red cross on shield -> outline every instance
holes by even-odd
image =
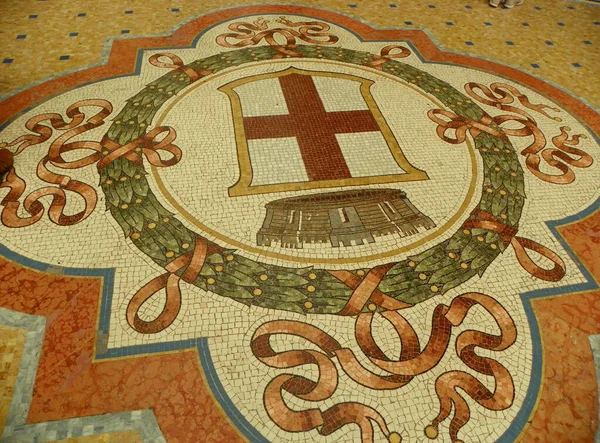
[[[282,71],[243,78],[218,88],[228,95],[232,106],[240,174],[238,182],[228,190],[230,196],[372,184],[424,180],[428,179],[427,174],[409,163],[382,115],[370,91],[373,81],[347,74],[311,71],[289,68]]]

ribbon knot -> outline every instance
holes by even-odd
[[[411,55],[411,51],[407,48],[401,46],[395,45],[391,45],[381,48],[380,55],[374,55],[371,61],[370,61],[364,65],[382,71],[384,64],[393,59],[400,58],[405,58]],[[400,52],[394,54],[390,53],[394,50],[400,50]]]
[[[140,165],[142,164],[142,158],[140,154],[144,154],[149,163],[157,167],[168,167],[176,164],[181,160],[182,154],[181,149],[172,143],[176,138],[176,134],[175,130],[169,127],[162,126],[153,129],[144,135],[122,146],[106,137],[101,142],[102,146],[110,152],[97,163],[97,167],[99,171],[118,158],[123,157]],[[158,151],[165,151],[171,154],[171,158],[164,160],[159,155]],[[163,139],[158,139],[160,135],[166,133]]]
[[[390,263],[377,266],[370,270],[362,280],[350,271],[329,271],[330,274],[354,290],[350,298],[344,308],[337,314],[344,316],[354,316],[361,313],[368,302],[387,310],[394,311],[410,307],[411,305],[397,300],[382,292],[377,289],[381,280],[395,263]]]
[[[288,44],[284,46],[280,45],[272,45],[273,48],[279,52],[272,59],[278,59],[287,57],[302,58],[303,56],[295,50],[298,46],[294,44]]]
[[[542,245],[530,239],[516,236],[518,230],[503,223],[497,218],[488,212],[477,209],[475,209],[470,216],[478,218],[470,218],[462,225],[466,229],[479,228],[498,233],[502,240],[505,246],[509,244],[513,247],[517,259],[519,263],[528,273],[537,278],[547,281],[559,281],[564,277],[566,270],[565,263],[556,253]],[[552,261],[554,265],[552,269],[545,269],[536,264],[527,253],[526,249],[536,252]]]
[[[491,116],[486,114],[478,121],[463,116],[459,116],[450,111],[439,109],[430,109],[427,114],[430,119],[437,124],[436,133],[443,140],[452,144],[459,144],[465,142],[467,131],[474,138],[482,132],[487,133],[502,139],[507,139],[506,135],[502,132],[490,126],[494,121]],[[446,135],[449,130],[454,130],[454,137]],[[447,120],[441,117],[447,118]]]
[[[213,72],[209,70],[201,70],[197,71],[185,65],[181,58],[176,55],[172,53],[159,53],[153,55],[149,58],[149,62],[154,66],[162,68],[174,69],[183,73],[188,76],[192,83],[200,78],[200,76],[204,76],[208,75]],[[161,57],[164,57],[170,60],[171,63],[165,63],[160,60]]]
[[[129,325],[139,333],[148,334],[158,333],[173,323],[181,308],[181,293],[179,285],[180,280],[190,283],[196,279],[203,266],[207,253],[207,240],[197,236],[194,250],[180,256],[165,266],[167,272],[151,280],[138,290],[129,303],[126,310],[126,318]],[[150,321],[142,320],[139,315],[139,310],[144,303],[162,289],[166,289],[166,300],[163,310],[157,317]],[[183,269],[185,269],[181,275],[176,274]]]

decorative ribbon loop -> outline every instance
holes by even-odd
[[[407,48],[402,46],[396,45],[389,45],[381,49],[380,54],[373,56],[372,60],[365,64],[365,66],[371,67],[381,71],[383,71],[383,65],[389,61],[393,59],[400,58],[405,58],[411,55],[411,51]],[[400,50],[400,52],[394,54],[390,53],[394,50]]]
[[[507,111],[517,113],[534,122],[536,122],[531,115],[522,109],[509,105],[514,102],[515,97],[518,99],[522,106],[535,111],[549,118],[553,118],[556,121],[561,121],[561,119],[552,117],[543,109],[551,109],[557,113],[561,110],[540,104],[532,104],[527,97],[514,87],[503,83],[492,83],[489,88],[482,84],[471,82],[465,85],[465,89],[468,95],[481,103]],[[476,89],[484,93],[485,97],[483,97],[476,92]]]
[[[60,114],[49,113],[36,116],[30,119],[25,126],[36,134],[22,135],[7,146],[16,146],[17,155],[28,147],[45,142],[53,135],[53,129],[66,131],[52,142],[47,154],[37,165],[37,175],[41,180],[59,187],[43,187],[32,192],[24,200],[23,207],[29,216],[25,217],[19,216],[20,200],[26,190],[26,183],[17,174],[13,167],[0,186],[11,190],[0,203],[3,207],[0,217],[5,225],[11,227],[21,227],[28,226],[40,220],[43,215],[44,206],[39,199],[48,196],[53,196],[48,211],[50,220],[59,225],[71,225],[86,219],[95,209],[97,198],[95,189],[66,175],[57,174],[48,169],[48,164],[61,169],[79,169],[97,162],[98,171],[120,156],[142,165],[142,153],[149,163],[158,167],[167,167],[178,163],[183,155],[181,149],[173,144],[176,138],[176,133],[171,127],[156,127],[143,136],[123,146],[119,145],[106,137],[101,142],[89,141],[71,141],[73,138],[104,124],[105,119],[112,111],[112,106],[107,100],[97,100],[83,100],[75,103],[66,110],[66,114],[71,120],[67,123]],[[82,197],[84,206],[82,210],[72,215],[65,215],[64,211],[67,204],[67,195],[65,191],[70,191]],[[75,151],[93,151],[89,154],[72,160],[66,160],[62,154]],[[99,107],[100,110],[87,119],[81,107]],[[172,155],[164,161],[159,154],[160,150]],[[109,151],[102,159],[102,148]],[[51,127],[41,124],[45,121],[49,121]]]
[[[327,32],[331,26],[324,22],[313,21],[309,22],[293,22],[283,17],[279,17],[277,22],[289,27],[295,28],[299,28],[298,32],[290,31],[296,37],[308,43],[319,45],[330,45],[336,43],[340,38]],[[315,37],[321,38],[317,40]]]
[[[389,310],[396,310],[403,309],[412,305],[398,301],[376,289],[381,280],[393,265],[392,263],[374,267],[362,280],[358,277],[349,271],[329,271],[330,274],[354,290],[348,302],[338,314],[345,316],[353,316],[362,312],[366,304],[370,302]]]
[[[10,191],[0,204],[4,207],[1,214],[1,220],[7,227],[18,228],[28,226],[33,224],[40,220],[44,212],[44,207],[40,200],[44,197],[53,196],[48,211],[48,215],[51,221],[58,225],[64,226],[78,223],[87,218],[95,208],[97,197],[96,191],[87,184],[71,179],[67,176],[55,174],[47,170],[45,164],[49,161],[45,159],[38,167],[38,174],[41,178],[45,177],[60,185],[60,188],[50,187],[43,187],[32,192],[24,199],[23,206],[29,217],[21,217],[18,210],[20,206],[19,200],[26,190],[26,184],[16,173],[12,167],[5,181],[0,184],[0,188],[8,187]],[[71,191],[83,198],[84,202],[84,209],[74,215],[65,215],[64,211],[67,204],[67,195],[65,191]]]
[[[586,168],[594,164],[591,156],[583,150],[576,148],[571,144],[578,144],[581,136],[575,135],[569,139],[568,135],[569,127],[560,127],[561,134],[552,139],[553,144],[558,149],[546,148],[547,139],[534,121],[509,115],[503,115],[492,118],[486,115],[478,122],[445,110],[433,109],[428,112],[429,119],[438,124],[436,131],[441,139],[452,144],[458,144],[465,141],[467,131],[475,138],[479,133],[484,132],[506,140],[507,135],[520,137],[533,136],[533,142],[520,152],[526,159],[526,166],[534,175],[544,181],[555,184],[569,184],[575,180],[575,173],[568,165],[577,167]],[[548,165],[559,170],[561,174],[548,174],[540,170],[541,158],[545,160]],[[503,128],[502,132],[490,126],[492,122],[498,127],[507,122],[522,124],[520,128]],[[450,130],[456,131],[454,137],[445,135]],[[450,120],[445,120],[439,116],[445,116]],[[571,157],[569,153],[580,158]]]
[[[580,168],[587,168],[593,164],[593,158],[586,152],[573,146],[579,144],[580,136],[574,134],[572,138],[568,138],[568,132],[571,128],[565,127],[560,128],[561,133],[553,138],[552,143],[557,149],[551,148],[543,149],[545,145],[541,146],[534,143],[521,152],[526,156],[526,164],[529,170],[536,176],[542,180],[556,184],[567,184],[572,183],[575,179],[575,173],[568,165]],[[558,175],[545,173],[540,170],[540,154],[548,165],[559,170],[562,173]]]
[[[162,68],[173,69],[177,70],[182,72],[188,76],[191,82],[194,82],[200,78],[200,76],[204,76],[208,75],[212,73],[212,71],[206,70],[201,70],[197,71],[185,65],[181,58],[176,55],[172,53],[160,53],[152,55],[149,59],[149,62],[154,66]],[[165,63],[160,60],[161,57],[165,57],[171,61],[171,63]]]
[[[366,373],[377,376],[365,370],[356,359],[352,351],[344,348],[332,337],[323,331],[311,325],[299,321],[278,320],[261,325],[255,332],[251,342],[251,350],[259,360],[268,366],[282,369],[314,363],[319,369],[319,376],[316,382],[301,376],[285,374],[275,377],[267,386],[264,393],[264,399],[267,412],[273,422],[283,429],[290,432],[305,432],[317,428],[321,435],[328,435],[347,424],[354,423],[359,424],[363,442],[373,442],[373,428],[369,420],[374,420],[379,426],[383,434],[388,438],[391,434],[383,418],[376,410],[355,402],[335,405],[323,412],[318,409],[310,409],[303,411],[297,411],[288,407],[282,396],[282,390],[307,401],[321,401],[331,397],[337,389],[338,381],[338,373],[332,358],[336,356],[352,366],[360,368]],[[323,352],[308,350],[299,350],[279,352],[275,351],[270,342],[270,337],[277,334],[295,335],[306,339],[320,348]],[[357,375],[353,373],[352,377],[356,379]]]
[[[375,342],[371,329],[373,314],[360,314],[357,318],[355,328],[356,339],[361,349],[374,364],[392,375],[379,375],[364,367],[351,349],[342,347],[337,340],[317,327],[299,321],[281,320],[264,323],[256,329],[251,341],[251,349],[255,357],[271,368],[284,369],[310,364],[318,367],[318,379],[314,381],[300,375],[280,374],[269,383],[264,392],[264,402],[268,415],[277,426],[289,432],[304,432],[316,429],[324,436],[348,424],[355,423],[360,427],[362,442],[372,442],[374,430],[371,421],[377,423],[381,431],[389,441],[400,441],[400,435],[389,430],[383,417],[374,409],[360,403],[350,402],[337,404],[322,412],[316,408],[298,411],[289,407],[284,399],[283,392],[308,401],[321,401],[330,398],[338,387],[338,374],[333,359],[337,358],[342,370],[358,384],[376,390],[396,389],[406,385],[416,376],[428,371],[438,364],[449,348],[453,328],[461,325],[471,308],[478,305],[491,315],[500,330],[500,335],[492,335],[481,331],[467,330],[460,333],[456,341],[456,350],[460,359],[474,371],[494,378],[497,387],[492,394],[475,376],[459,377],[456,371],[449,371],[438,378],[436,389],[440,404],[440,412],[431,425],[437,433],[437,425],[452,412],[451,401],[457,402],[457,411],[449,429],[454,441],[459,429],[470,419],[470,407],[454,387],[460,387],[480,405],[490,410],[504,410],[510,406],[514,398],[514,385],[508,371],[499,363],[491,358],[477,355],[475,347],[496,351],[505,350],[515,342],[517,334],[514,322],[507,311],[493,298],[481,293],[466,293],[454,299],[449,307],[440,303],[434,310],[429,341],[421,352],[418,336],[413,327],[398,311],[387,311],[382,314],[394,326],[399,338],[400,356],[398,361],[388,358]],[[319,349],[275,351],[270,341],[273,335],[292,335],[303,338]]]
[[[476,137],[479,133],[484,132],[506,140],[507,136],[526,137],[533,136],[533,142],[520,152],[526,159],[526,165],[530,172],[543,181],[555,184],[569,184],[575,180],[575,173],[569,166],[586,168],[592,165],[593,159],[588,153],[575,147],[583,136],[577,135],[569,138],[568,133],[571,128],[561,126],[559,135],[552,138],[553,148],[546,148],[547,142],[546,138],[531,115],[518,107],[510,106],[516,97],[522,105],[558,122],[562,119],[551,117],[544,109],[560,110],[541,104],[532,104],[527,97],[515,88],[509,85],[500,83],[494,83],[489,87],[476,83],[469,83],[464,86],[468,95],[478,102],[506,111],[512,112],[519,115],[500,115],[493,118],[486,114],[480,121],[475,121],[463,116],[459,116],[450,111],[435,109],[428,111],[429,118],[438,125],[436,131],[441,139],[452,144],[457,144],[465,142],[467,130],[472,137]],[[540,170],[542,159],[551,167],[558,170],[560,174],[549,174]],[[516,123],[521,127],[500,127],[509,122]],[[454,137],[446,135],[448,131],[454,131]],[[483,92],[481,96],[477,91]]]
[[[566,272],[565,262],[554,252],[546,247],[532,240],[521,237],[514,237],[511,242],[517,258],[522,267],[529,273],[535,277],[547,281],[558,281],[562,279]],[[527,249],[534,251],[552,261],[554,265],[552,269],[545,269],[534,263],[525,250]]]
[[[181,310],[181,293],[179,285],[180,280],[190,283],[196,279],[204,263],[207,252],[207,240],[201,237],[196,237],[195,249],[178,257],[164,267],[168,272],[153,279],[137,291],[130,301],[126,309],[126,318],[129,325],[139,333],[148,334],[158,333],[171,325]],[[152,320],[147,321],[140,318],[139,312],[143,304],[157,293],[165,288],[166,301],[162,312]],[[185,269],[181,275],[176,274]]]
[[[491,297],[480,293],[466,293],[454,299],[445,316],[453,326],[459,326],[473,306],[478,305],[491,314],[501,332],[498,336],[474,330],[467,330],[460,333],[456,340],[456,352],[463,363],[473,370],[484,375],[493,377],[495,386],[493,392],[475,376],[459,370],[445,372],[436,379],[435,388],[439,403],[439,414],[424,431],[429,438],[435,438],[438,434],[438,425],[454,411],[449,427],[450,441],[459,443],[458,432],[470,419],[470,406],[464,398],[465,394],[478,404],[488,410],[495,411],[505,410],[513,404],[515,393],[515,386],[510,372],[499,362],[489,357],[478,355],[475,351],[476,346],[496,352],[505,350],[516,341],[517,331],[514,322],[504,307]]]
[[[4,224],[10,227],[24,227],[35,223],[41,219],[45,208],[39,199],[48,196],[53,196],[48,211],[50,220],[59,225],[71,225],[86,219],[95,209],[97,198],[96,190],[86,184],[72,179],[68,176],[55,173],[48,169],[47,164],[63,169],[78,169],[89,165],[99,160],[101,147],[100,143],[92,141],[80,141],[70,142],[71,139],[103,124],[105,119],[112,111],[112,105],[107,101],[98,99],[77,101],[67,109],[66,114],[72,121],[66,122],[60,114],[51,113],[34,116],[24,126],[37,134],[22,135],[7,146],[17,146],[16,155],[28,147],[45,142],[51,137],[54,129],[64,131],[51,145],[47,154],[37,165],[37,176],[45,182],[60,186],[58,187],[43,187],[32,192],[24,199],[23,206],[29,217],[21,217],[18,210],[20,206],[19,200],[26,191],[26,184],[12,168],[0,187],[10,188],[10,192],[0,203],[3,207],[1,217]],[[80,196],[84,202],[84,208],[78,213],[71,215],[65,215],[64,210],[67,204],[67,195],[65,191],[70,191]],[[65,152],[91,150],[91,154],[68,162],[62,156]],[[98,112],[87,119],[81,107],[100,107]],[[51,127],[40,124],[44,121],[49,121]]]
[[[122,146],[106,137],[101,142],[102,146],[108,150],[110,153],[100,160],[97,165],[98,170],[101,170],[119,157],[124,157],[138,164],[142,164],[142,159],[139,153],[143,153],[150,164],[157,167],[168,167],[176,164],[181,160],[182,154],[181,149],[172,143],[176,138],[176,132],[173,128],[161,126],[153,129],[141,137]],[[160,151],[165,151],[173,155],[169,159],[163,160],[158,153]],[[163,139],[159,139],[159,135],[166,134]]]
[[[216,39],[216,43],[221,46],[229,48],[239,47],[243,47],[251,45],[255,45],[259,42],[252,38],[256,35],[256,31],[262,31],[267,30],[269,21],[259,18],[252,23],[242,22],[236,22],[229,25],[228,28],[234,32],[221,34]],[[238,43],[229,43],[229,39],[241,40]]]
[[[111,103],[102,99],[89,99],[79,101],[71,105],[66,111],[66,116],[72,120],[66,123],[62,115],[55,113],[48,113],[35,116],[29,119],[25,125],[27,129],[37,134],[27,134],[19,137],[7,145],[7,147],[17,146],[14,152],[15,156],[19,154],[27,147],[43,143],[51,137],[53,132],[52,128],[56,130],[68,131],[62,136],[62,140],[67,140],[75,136],[104,124],[104,119],[111,114],[113,109]],[[87,106],[102,108],[97,113],[88,118],[87,123],[82,125],[85,119],[85,113],[80,109]],[[44,121],[49,121],[51,127],[40,124]]]
[[[512,245],[517,259],[523,268],[534,277],[547,281],[558,281],[562,279],[566,272],[565,262],[554,252],[542,245],[532,240],[525,238],[516,236],[517,229],[509,226],[503,223],[493,215],[481,210],[475,209],[468,220],[462,225],[466,229],[479,228],[498,233],[503,241],[504,245]],[[553,262],[554,266],[550,270],[542,268],[534,262],[527,253],[526,249],[536,252]]]
[[[252,46],[259,44],[264,39],[266,43],[278,50],[288,49],[295,44],[297,39],[313,44],[322,45],[330,45],[336,43],[340,38],[326,32],[330,29],[329,25],[323,22],[292,22],[284,17],[280,17],[277,22],[291,28],[299,28],[298,30],[281,28],[268,29],[269,20],[259,19],[253,23],[243,22],[234,22],[227,27],[234,32],[221,34],[217,37],[216,42],[221,46],[229,48]],[[286,41],[285,46],[277,42],[275,36],[277,35],[283,36]],[[300,56],[300,55],[292,51],[294,56]],[[233,43],[229,40],[238,40],[238,42]]]
[[[179,285],[179,277],[171,273],[165,273],[160,276],[155,278],[138,290],[127,306],[126,315],[127,320],[130,326],[138,332],[146,334],[155,333],[159,332],[165,329],[176,319],[181,307],[181,295]],[[154,295],[162,289],[166,289],[166,301],[163,310],[157,317],[150,321],[142,320],[139,315],[139,311],[142,305]]]
[[[267,44],[275,49],[279,52],[274,58],[282,58],[287,56],[299,58],[303,56],[294,50],[296,47],[296,38],[301,35],[296,31],[277,28],[272,30],[260,32],[248,40],[241,42],[236,46],[256,45],[264,39]],[[279,34],[285,38],[285,44],[281,44],[274,38]],[[241,44],[245,42],[248,44]]]

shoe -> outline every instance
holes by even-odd
[[[13,156],[11,152],[7,149],[0,149],[0,180],[4,174],[8,172],[13,165]]]
[[[510,9],[514,7],[515,6],[519,6],[523,4],[524,2],[524,0],[506,0],[504,6],[505,9]]]
[[[492,7],[496,8],[501,4],[503,0],[489,0],[489,5]]]

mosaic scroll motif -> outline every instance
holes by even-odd
[[[560,133],[551,139],[553,147],[548,147],[547,139],[532,115],[522,108],[513,105],[516,98],[523,107],[559,122],[562,120],[558,117],[551,117],[544,109],[551,109],[557,113],[561,110],[546,105],[534,104],[516,88],[503,83],[492,83],[489,87],[482,84],[472,82],[465,85],[465,90],[470,97],[480,103],[511,113],[492,117],[486,114],[481,120],[476,121],[464,116],[458,116],[450,111],[438,109],[428,111],[429,118],[437,124],[437,134],[442,140],[454,144],[465,142],[467,131],[473,138],[483,132],[503,139],[509,136],[522,137],[532,137],[532,141],[520,154],[526,158],[525,163],[529,171],[539,179],[554,184],[569,184],[575,180],[575,173],[572,168],[586,168],[592,165],[593,159],[586,151],[576,147],[586,136],[581,134],[569,136],[570,127],[560,126]],[[508,172],[509,167],[500,161],[497,166]],[[542,172],[544,162],[554,173]],[[513,123],[512,127],[502,127],[507,123]],[[520,126],[515,128],[515,124]]]
[[[175,130],[167,127],[158,127],[123,146],[117,144],[106,138],[99,142],[88,140],[71,140],[74,138],[104,124],[106,119],[111,113],[113,108],[110,102],[100,99],[90,99],[76,102],[67,108],[66,114],[70,121],[66,122],[61,114],[53,113],[37,115],[28,120],[25,127],[35,133],[20,136],[6,146],[14,147],[15,155],[21,154],[25,149],[45,142],[51,138],[54,130],[64,132],[53,140],[47,153],[38,164],[36,170],[38,178],[50,185],[34,190],[24,198],[23,207],[27,216],[23,217],[19,214],[20,200],[26,192],[27,184],[17,173],[14,166],[10,169],[6,178],[0,184],[0,188],[10,188],[9,192],[0,204],[2,206],[1,221],[6,226],[16,228],[32,225],[41,219],[45,211],[44,204],[39,200],[50,195],[52,199],[48,209],[48,215],[51,221],[58,225],[72,225],[83,221],[94,211],[97,201],[97,195],[95,189],[89,185],[71,178],[67,175],[58,174],[49,169],[48,165],[65,170],[79,169],[96,163],[99,172],[115,160],[123,157],[136,164],[142,164],[142,153],[149,163],[158,167],[166,167],[177,163],[181,157],[181,150],[171,143],[176,137]],[[84,207],[81,211],[70,215],[65,214],[68,194],[64,191],[69,191],[83,199]],[[74,151],[93,151],[74,160],[66,160],[62,155]],[[101,108],[86,119],[86,114],[83,108]],[[159,155],[159,150],[168,152],[173,156],[165,161]],[[125,182],[127,178],[119,177],[120,182]],[[48,121],[49,125],[41,124]]]
[[[48,196],[53,197],[48,209],[48,215],[51,221],[58,225],[71,225],[82,221],[92,213],[96,206],[97,196],[95,189],[84,183],[72,179],[67,175],[58,174],[48,169],[48,164],[60,169],[78,169],[97,162],[100,158],[101,144],[93,141],[71,141],[74,137],[104,124],[113,109],[111,103],[104,100],[84,100],[73,104],[65,111],[69,121],[65,121],[62,115],[55,113],[50,113],[38,115],[28,120],[25,127],[35,134],[25,134],[6,145],[13,148],[16,156],[29,147],[40,144],[51,138],[53,130],[64,131],[51,145],[47,153],[37,165],[37,177],[50,185],[37,189],[26,196],[23,202],[24,216],[20,214],[20,200],[26,192],[26,182],[18,176],[14,166],[9,171],[5,180],[0,183],[0,188],[8,188],[10,191],[0,203],[2,207],[1,218],[3,224],[10,227],[22,227],[31,225],[39,221],[43,216],[45,209],[41,199]],[[81,211],[71,215],[65,215],[64,211],[67,204],[67,191],[80,197],[84,200],[84,207]],[[64,153],[80,150],[92,151],[92,153],[76,160],[68,161],[63,158]],[[97,112],[86,119],[86,114],[81,108],[100,108]],[[49,125],[41,124],[48,121]]]
[[[493,358],[478,356],[475,351],[477,347],[497,352],[507,349],[516,341],[517,333],[513,320],[501,304],[488,295],[470,292],[456,297],[449,306],[440,304],[435,308],[431,322],[431,334],[428,342],[422,349],[417,332],[399,311],[387,311],[380,314],[394,327],[399,339],[400,355],[398,360],[390,359],[380,348],[373,337],[371,327],[374,313],[362,313],[356,317],[355,336],[361,350],[376,367],[387,375],[376,374],[361,364],[352,350],[341,345],[336,339],[319,328],[303,322],[286,320],[272,321],[258,326],[251,341],[253,355],[268,367],[283,369],[313,364],[317,366],[320,373],[316,382],[303,376],[286,373],[278,375],[269,382],[264,391],[264,403],[268,416],[282,429],[289,432],[304,432],[316,429],[322,435],[328,435],[353,422],[359,426],[363,443],[374,441],[374,423],[389,441],[400,443],[401,433],[390,431],[383,415],[373,408],[357,402],[342,402],[322,411],[317,408],[302,410],[289,407],[284,399],[284,392],[306,401],[317,402],[330,398],[336,391],[339,381],[335,358],[344,372],[356,383],[373,390],[396,390],[406,386],[416,377],[427,372],[437,365],[448,349],[453,328],[460,325],[474,306],[482,307],[493,319],[501,332],[498,336],[475,330],[462,331],[456,338],[456,353],[462,362],[477,373],[493,377],[495,389],[491,392],[477,377],[460,370],[448,371],[439,376],[434,385],[439,404],[439,412],[424,432],[429,439],[438,437],[438,425],[452,415],[449,427],[449,436],[453,442],[459,442],[458,433],[470,419],[470,407],[465,398],[465,393],[481,407],[495,411],[505,410],[513,404],[515,390],[512,377],[506,367]],[[275,335],[292,335],[303,338],[320,349],[291,349],[276,352],[269,339]]]
[[[263,41],[280,52],[276,58],[288,56],[300,56],[293,50],[298,40],[311,44],[322,45],[332,45],[339,41],[339,37],[328,32],[331,27],[327,24],[319,21],[301,22],[293,22],[281,16],[275,23],[285,26],[269,29],[269,21],[261,18],[252,23],[244,22],[234,22],[227,27],[233,32],[219,35],[215,40],[218,45],[228,48],[237,48],[256,45]],[[278,43],[277,36],[286,40],[284,44]]]

